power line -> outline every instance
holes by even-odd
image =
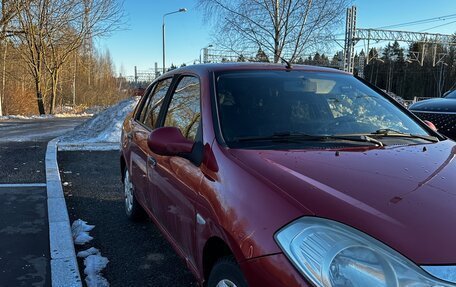
[[[426,24],[439,21],[445,21],[451,19],[456,18],[456,14],[449,14],[451,15],[441,16],[425,19],[408,22],[385,26],[376,28],[377,29],[385,29],[402,27],[407,26],[417,25],[422,24]]]
[[[455,23],[456,23],[456,20],[454,21],[447,23],[436,26],[429,28],[426,29],[419,32],[421,32],[428,31],[433,29],[448,25]]]
[[[426,24],[434,22],[443,21],[454,19],[456,18],[456,14],[451,14],[449,15],[441,16],[425,19],[408,22],[390,25],[374,28],[375,30],[392,28],[396,28],[415,25]],[[452,21],[452,22],[447,23],[426,29],[422,31],[419,32],[421,32],[429,30],[447,25],[455,23],[456,21]],[[335,36],[342,36],[346,34],[344,33],[339,33],[334,35]]]

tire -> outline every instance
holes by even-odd
[[[146,214],[141,205],[137,201],[134,194],[134,187],[132,181],[131,183],[130,175],[127,168],[125,168],[124,175],[124,179],[123,183],[124,187],[125,209],[126,214],[128,219],[135,221],[140,221],[145,220]]]
[[[239,266],[235,260],[232,256],[228,256],[220,259],[216,262],[211,271],[209,277],[207,287],[249,287],[241,271]]]

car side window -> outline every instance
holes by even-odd
[[[150,101],[151,95],[156,85],[155,85],[148,87],[148,88],[144,95],[141,99],[139,103],[138,110],[137,108],[135,119],[140,122],[143,122],[144,116],[147,109],[148,103]]]
[[[173,94],[165,119],[165,126],[171,126],[179,128],[184,136],[188,139],[194,141],[198,130],[200,119],[200,84],[198,78],[191,76],[183,76],[180,80]]]
[[[152,130],[154,128],[159,114],[160,108],[162,104],[167,93],[169,87],[172,81],[172,77],[161,81],[157,83],[153,91],[143,109],[139,118],[139,121]]]

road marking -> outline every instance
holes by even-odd
[[[29,187],[45,187],[47,186],[46,183],[28,183],[24,184],[0,184],[0,188],[12,188]]]

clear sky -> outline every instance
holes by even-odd
[[[211,29],[204,23],[202,13],[196,8],[196,0],[125,0],[126,21],[129,25],[125,30],[115,32],[110,36],[96,41],[96,45],[102,50],[109,49],[118,72],[133,76],[135,65],[140,70],[152,69],[156,61],[161,68],[162,56],[162,35],[161,30],[163,14],[183,8],[189,9],[186,13],[179,13],[166,16],[166,61],[168,66],[172,63],[179,66],[183,63],[190,64],[199,58],[200,49],[211,43]],[[354,0],[358,13],[357,28],[377,28],[392,25],[448,15],[456,14],[456,0],[384,0],[380,1],[368,0]],[[456,32],[456,17],[431,23],[397,28],[398,30],[421,31],[445,34],[452,34]],[[340,31],[345,32],[342,24]]]

